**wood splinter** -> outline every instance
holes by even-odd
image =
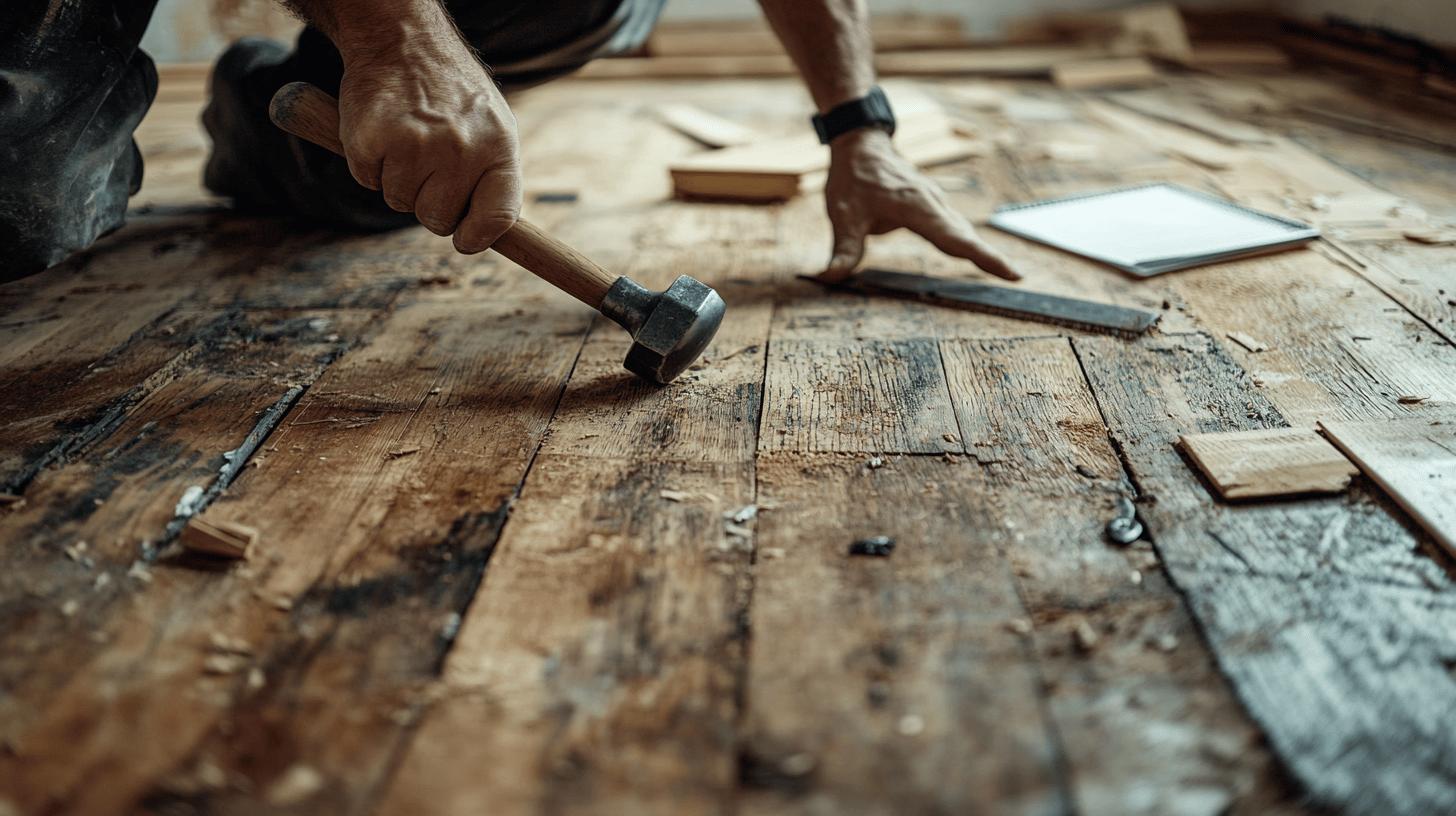
[[[188,523],[181,533],[180,542],[187,551],[211,556],[232,559],[243,559],[247,557],[250,548],[256,541],[259,535],[256,529],[239,523],[222,521],[212,522],[194,517]]]

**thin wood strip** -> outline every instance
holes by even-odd
[[[1456,557],[1456,420],[1416,418],[1379,423],[1321,422],[1320,426],[1333,442],[1355,462],[1452,555]]]

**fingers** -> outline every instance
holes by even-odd
[[[855,221],[834,224],[834,240],[831,257],[828,266],[818,277],[824,281],[835,282],[844,280],[853,272],[863,258],[868,225]]]
[[[519,165],[511,163],[488,170],[478,181],[470,198],[469,210],[454,231],[454,244],[458,252],[472,254],[486,250],[503,234],[513,226],[519,217],[522,200],[521,182]]]
[[[949,255],[969,260],[984,271],[1001,278],[1014,281],[1021,280],[1022,276],[1013,268],[1005,258],[976,237],[968,224],[962,229],[957,229],[930,231],[917,231],[941,251]]]
[[[351,174],[359,184],[369,189],[379,191],[381,187],[382,160],[378,155],[366,154],[358,150],[346,152],[345,158]]]
[[[414,210],[420,222],[433,233],[443,236],[452,234],[462,221],[471,202],[471,195],[479,180],[479,176],[461,175],[435,172],[424,182],[414,203]]]
[[[385,202],[393,209],[400,212],[411,212],[415,210],[415,203],[421,189],[429,174],[423,162],[416,161],[411,157],[399,157],[389,156],[384,160],[380,179],[380,186]]]
[[[930,242],[943,253],[968,260],[986,272],[1004,279],[1016,281],[1022,277],[1005,258],[980,239],[966,219],[942,203],[938,202],[939,206],[925,212],[924,218],[906,226]]]

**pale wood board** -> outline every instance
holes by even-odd
[[[1153,84],[1159,81],[1159,75],[1150,61],[1139,57],[1116,58],[1062,63],[1052,67],[1052,78],[1055,85],[1068,90],[1085,90],[1132,87]]]
[[[1331,440],[1452,554],[1456,556],[1456,420],[1419,418],[1387,422],[1321,422],[1320,427]]]
[[[654,112],[665,124],[711,148],[721,148],[745,145],[761,139],[761,135],[746,126],[691,105],[681,104],[663,104],[655,107]]]
[[[1350,461],[1311,428],[1291,428],[1220,433],[1188,434],[1181,436],[1179,442],[1224,499],[1262,498],[1310,493],[1337,493],[1344,490],[1358,471]]]

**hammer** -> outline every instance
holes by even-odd
[[[623,367],[656,384],[667,384],[684,371],[703,351],[715,335],[725,311],[725,303],[714,289],[689,276],[680,276],[663,292],[654,292],[623,276],[612,276],[590,260],[522,218],[495,242],[492,249],[621,325],[634,337]],[[311,84],[296,81],[280,88],[270,102],[270,118],[280,129],[343,156],[337,99]]]

